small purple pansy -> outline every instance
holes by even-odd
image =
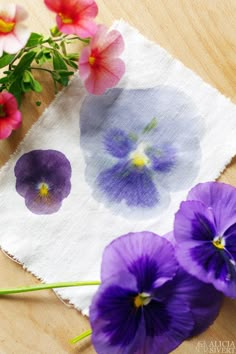
[[[185,272],[179,265],[175,257],[175,250],[171,243],[164,238],[150,232],[128,233],[116,239],[106,247],[103,255],[101,275],[102,283],[94,297],[90,309],[90,321],[92,329],[92,341],[96,351],[99,354],[166,354],[173,350],[184,340],[190,336],[200,333],[210,325],[218,314],[222,300],[222,294],[215,289],[212,285],[204,283]]]
[[[178,260],[184,269],[204,282],[211,283],[226,295],[231,297],[236,298],[236,188],[226,184],[218,182],[208,182],[199,184],[192,189],[188,195],[187,200],[181,203],[179,211],[176,213],[174,227],[174,234],[176,246],[176,252]]]
[[[23,197],[25,198],[25,204],[32,213],[39,214],[51,214],[56,212],[60,209],[63,199],[69,195],[71,188],[70,177],[71,179],[71,167],[70,163],[63,153],[55,150],[33,150],[21,156],[16,163],[15,167],[16,187],[17,192]]]

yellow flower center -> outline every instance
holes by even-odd
[[[45,183],[40,183],[39,186],[39,193],[40,197],[47,197],[49,193],[49,186]]]
[[[1,17],[0,20],[0,33],[10,33],[13,29],[15,25],[15,22],[8,22],[4,21]]]
[[[61,19],[64,24],[69,24],[73,23],[73,20],[69,17],[66,16],[61,13],[59,13],[59,15]]]
[[[149,160],[146,156],[138,153],[137,153],[133,155],[132,160],[132,164],[136,167],[142,168],[143,167],[148,164]]]
[[[142,168],[147,165],[148,165],[150,161],[148,157],[145,153],[145,147],[144,143],[140,143],[137,147],[136,150],[131,153],[129,157],[130,157],[130,160],[133,166],[138,168]]]
[[[215,237],[213,241],[212,242],[215,247],[222,250],[223,248],[224,250],[225,243],[223,238],[221,237],[217,237],[219,236]]]
[[[150,294],[146,293],[140,293],[142,294],[138,294],[134,299],[134,304],[136,308],[139,308],[145,306],[149,304],[151,300],[151,298]]]
[[[88,60],[89,64],[93,66],[95,64],[96,58],[92,56],[90,56]]]

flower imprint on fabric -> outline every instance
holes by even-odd
[[[57,212],[61,207],[63,199],[69,195],[71,188],[70,177],[71,179],[71,167],[70,163],[63,153],[55,150],[33,150],[21,156],[16,163],[14,171],[16,178],[16,190],[21,196],[25,198],[25,205],[32,213],[39,214],[51,214]]]
[[[170,193],[189,187],[197,174],[201,158],[200,139],[203,129],[201,118],[191,100],[184,94],[174,88],[164,86],[153,89],[128,90],[116,88],[99,97],[89,96],[84,101],[81,111],[81,146],[84,152],[86,163],[86,177],[93,190],[94,197],[117,212],[124,215],[145,217],[154,215],[154,211],[160,211],[167,207],[170,201]]]

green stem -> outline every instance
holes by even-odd
[[[92,330],[91,329],[84,332],[80,335],[70,340],[71,345],[72,344],[75,344],[87,337],[91,335],[92,334]]]
[[[19,293],[35,291],[48,289],[59,288],[72,287],[85,286],[96,285],[100,285],[100,281],[90,281],[80,282],[76,281],[78,282],[64,282],[58,283],[44,284],[40,284],[38,285],[25,287],[13,288],[0,289],[0,295],[6,295]]]

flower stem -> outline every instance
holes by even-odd
[[[14,288],[0,289],[0,295],[6,295],[19,293],[35,291],[48,289],[59,288],[72,287],[85,286],[96,285],[100,285],[100,281],[90,281],[80,282],[76,281],[78,282],[65,282],[57,283],[45,284],[41,284],[33,286],[24,287]]]
[[[70,340],[71,345],[72,344],[75,344],[87,337],[91,335],[92,334],[92,330],[91,329],[84,332],[80,335]]]

